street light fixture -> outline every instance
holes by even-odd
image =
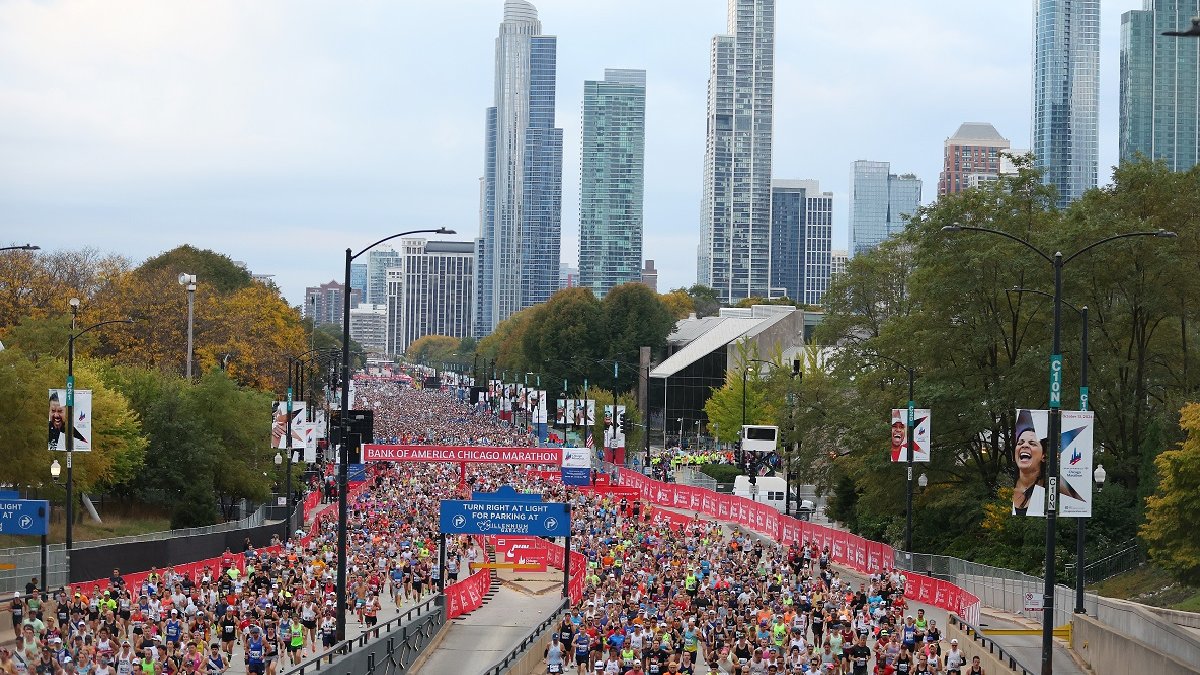
[[[1049,394],[1048,484],[1046,489],[1045,570],[1043,599],[1042,662],[1041,675],[1053,675],[1053,640],[1055,589],[1055,549],[1058,481],[1060,470],[1061,398],[1062,353],[1061,348],[1062,269],[1067,263],[1084,253],[1100,245],[1120,239],[1146,236],[1162,238],[1177,238],[1176,233],[1162,229],[1118,234],[1093,242],[1067,256],[1058,250],[1051,256],[1024,239],[1004,231],[988,228],[955,224],[942,227],[943,232],[954,233],[966,231],[987,233],[1004,237],[1025,246],[1052,265],[1054,277],[1052,351],[1049,364],[1051,379]]]
[[[918,478],[917,482],[919,487],[923,489],[927,487],[929,482],[927,475],[923,472]]]
[[[192,377],[193,328],[194,308],[194,301],[197,279],[196,275],[187,273],[181,273],[178,278],[178,283],[186,288],[188,296],[187,348],[186,375],[187,382],[191,382]]]
[[[50,466],[50,472],[51,476],[55,483],[57,483],[59,478],[60,478],[62,469],[60,464],[56,458]]]
[[[344,275],[345,279],[342,296],[343,312],[342,359],[342,390],[339,421],[342,426],[342,440],[339,450],[338,489],[337,569],[336,588],[336,640],[341,641],[346,639],[346,620],[347,590],[346,585],[348,542],[347,501],[346,493],[348,482],[348,440],[350,423],[348,405],[350,378],[350,306],[352,261],[376,246],[396,238],[418,233],[455,234],[454,230],[443,227],[436,229],[423,229],[408,231],[388,236],[369,245],[355,254],[351,248],[345,249]]]
[[[73,297],[68,301],[71,308],[71,331],[68,342],[68,370],[65,408],[66,462],[65,547],[66,551],[68,579],[70,575],[70,557],[73,546],[74,491],[73,476],[74,428],[74,402],[75,386],[73,372],[75,340],[94,329],[107,325],[120,323],[129,324],[135,323],[133,319],[128,319],[101,321],[77,332],[75,332],[80,299]]]
[[[33,251],[40,250],[40,246],[28,244],[20,245],[4,247],[0,247],[0,252],[12,250],[18,250]]]

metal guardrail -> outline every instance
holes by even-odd
[[[507,654],[488,670],[484,671],[483,675],[502,675],[516,661],[521,658],[528,649],[569,609],[570,603],[568,599],[564,598],[551,615],[533,629]]]
[[[351,675],[374,672],[379,665],[377,647],[385,647],[383,655],[391,669],[386,672],[406,672],[422,649],[428,645],[446,623],[445,596],[439,593],[421,604],[411,608],[405,613],[365,631],[359,636],[342,641],[333,647],[315,655],[309,660],[281,673],[280,675],[303,675],[324,670],[337,673],[345,672]],[[351,668],[346,659],[356,655],[360,656],[362,663],[355,662]],[[379,644],[381,636],[388,641],[386,645]]]
[[[952,612],[949,617],[950,624],[960,626],[969,637],[983,648],[987,649],[988,653],[997,658],[1015,672],[1019,672],[1023,675],[1036,675],[1037,671],[1033,671],[1025,667],[1011,654],[1005,651],[1003,647],[990,638],[986,637],[979,629],[964,621]]]
[[[1092,583],[1102,581],[1140,566],[1146,559],[1146,552],[1137,539],[1131,539],[1119,545],[1116,552],[1106,555],[1084,566],[1085,582]]]

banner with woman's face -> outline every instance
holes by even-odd
[[[71,449],[76,452],[91,452],[92,426],[92,390],[77,390],[74,393],[73,409],[71,414],[73,443]],[[48,437],[48,450],[64,451],[68,449],[66,430],[68,419],[66,389],[49,389]]]

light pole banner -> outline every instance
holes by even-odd
[[[91,452],[92,426],[92,391],[75,389],[74,393],[72,434],[74,439],[72,450],[76,452]],[[48,450],[67,451],[66,422],[67,389],[49,389],[48,441]]]
[[[1060,487],[1059,516],[1068,517],[1087,518],[1092,516],[1094,435],[1094,413],[1090,411],[1065,411],[1061,412],[1062,422],[1060,464]]]
[[[613,405],[604,405],[605,427],[605,447],[612,448],[621,448],[625,447],[625,436],[620,427],[621,421],[625,413],[626,407],[623,405],[616,406],[617,411],[615,420],[613,414]]]
[[[568,413],[567,406],[568,399],[560,398],[556,400],[556,419],[555,424],[559,426],[566,426],[567,422],[570,418]]]
[[[913,457],[913,462],[930,462],[930,452],[931,414],[930,409],[915,409],[912,435]],[[905,463],[909,460],[904,447],[905,443],[908,409],[892,409],[891,430],[891,461]]]
[[[533,415],[532,422],[536,424],[546,424],[548,421],[548,409],[545,390],[537,390],[530,393],[530,404]]]
[[[272,406],[272,420],[271,445],[272,449],[285,449],[289,446],[287,440],[288,418],[287,401],[275,401]],[[291,446],[293,450],[305,448],[304,421],[305,401],[293,401],[291,416],[292,421],[291,428],[292,439]]]
[[[574,413],[572,417],[574,421],[574,426],[591,426],[595,420],[595,401],[591,399],[576,399],[574,402]]]
[[[1049,437],[1049,410],[1017,409],[1014,433],[1013,462],[1017,469],[1017,475],[1013,495],[1012,516],[1045,516],[1045,508],[1047,473],[1047,462],[1046,453]]]

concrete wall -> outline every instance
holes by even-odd
[[[1187,612],[1148,606],[1147,609],[1165,620],[1172,623],[1196,629],[1200,629],[1200,613],[1192,612]]]
[[[1200,664],[1200,636],[1159,616],[1144,605],[1121,600],[1101,597],[1097,599],[1096,611],[1088,613],[1114,633],[1128,636],[1132,643],[1145,646],[1167,655],[1183,663]]]
[[[1168,655],[1127,634],[1120,632],[1087,615],[1077,615],[1072,619],[1073,631],[1073,651],[1083,659],[1096,675],[1128,675],[1132,673],[1144,673],[1158,675],[1171,675],[1187,673],[1200,673],[1197,661],[1185,662]]]
[[[988,648],[979,643],[963,629],[961,625],[951,622],[946,627],[944,635],[946,642],[944,650],[949,648],[949,639],[959,639],[959,647],[967,657],[967,666],[970,667],[971,659],[979,655],[984,672],[996,675],[1022,672],[1018,669],[1010,668],[1008,659],[1001,660],[998,656],[989,652]],[[1036,667],[1036,664],[1022,664],[1027,668]]]

